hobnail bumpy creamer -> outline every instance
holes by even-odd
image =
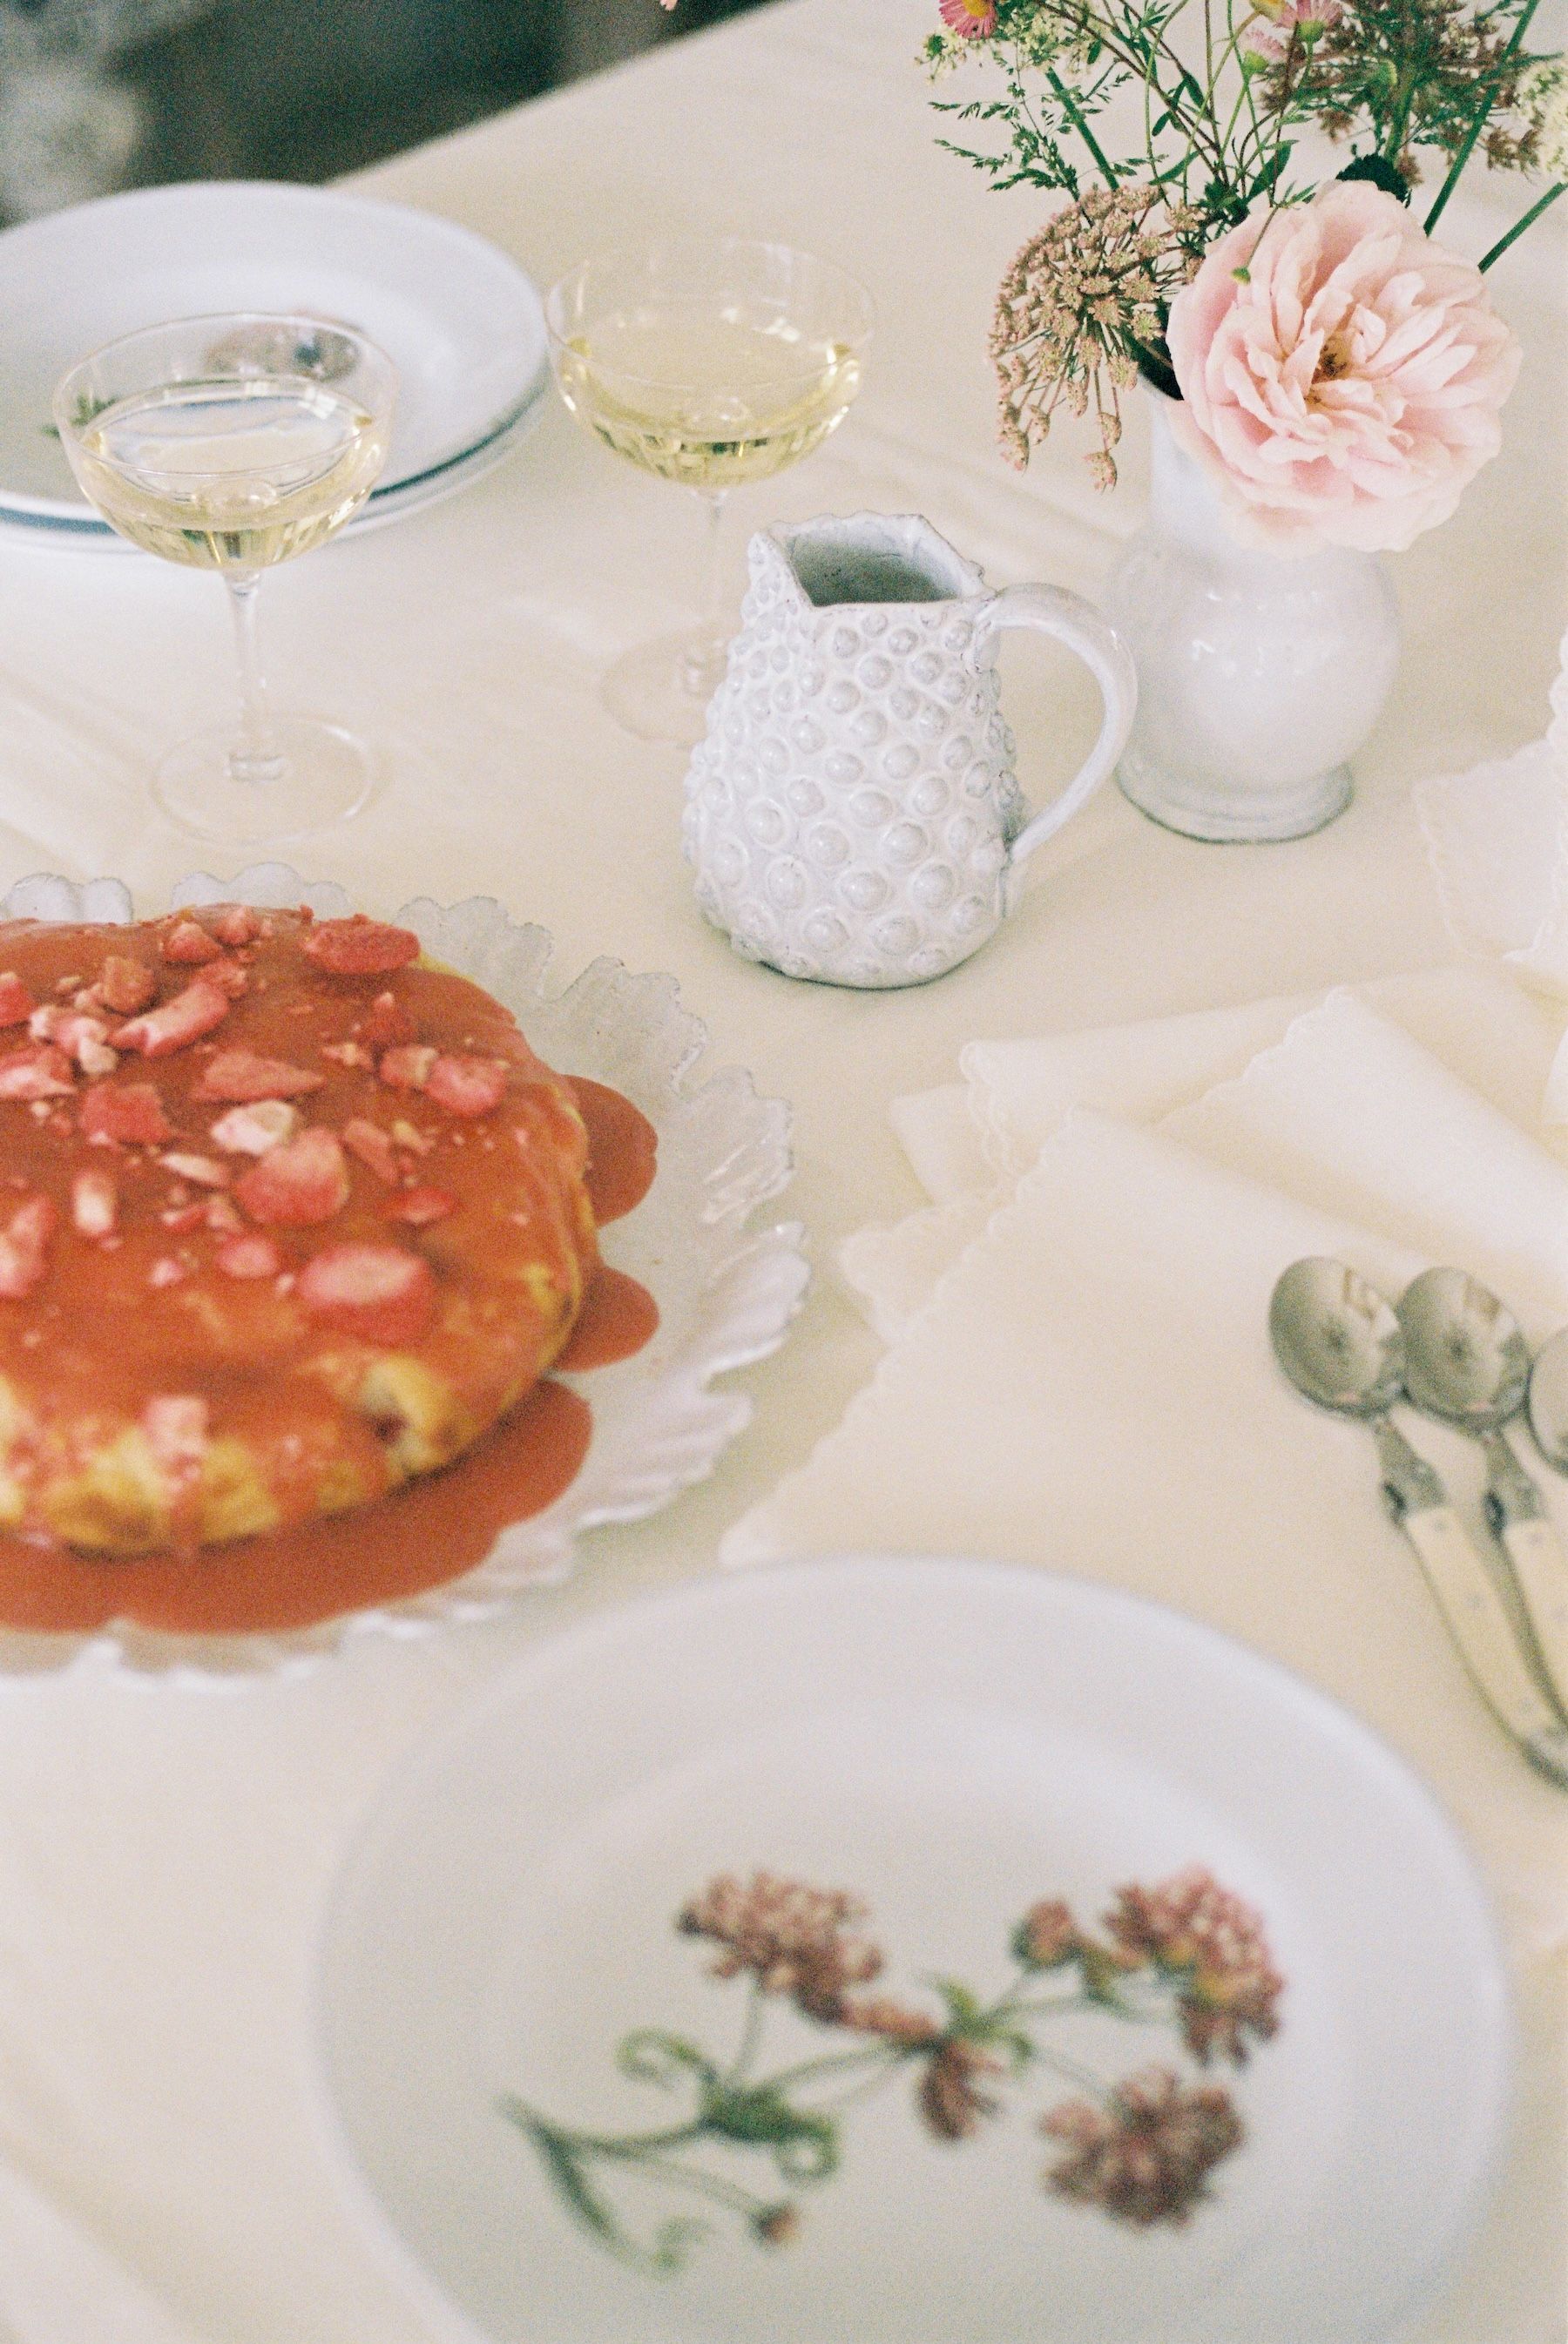
[[[917,517],[857,516],[760,532],[750,543],[750,585],[724,676],[688,770],[683,846],[697,873],[698,904],[740,954],[795,976],[871,989],[934,979],[971,955],[1006,915],[1012,849],[1025,829],[1026,809],[1013,769],[1015,739],[999,712],[993,636],[999,624],[1031,623],[1074,631],[987,591],[982,575]],[[1082,777],[1043,821],[1054,827],[1083,796]],[[1087,608],[1047,589],[1014,590],[1072,607],[1073,620]]]
[[[684,851],[699,870],[698,904],[744,957],[767,961],[787,974],[876,988],[938,975],[968,955],[1000,920],[1007,846],[1022,823],[1023,803],[1012,767],[1015,740],[999,713],[996,674],[979,656],[974,614],[961,601],[814,608],[796,582],[779,544],[766,532],[753,540],[742,628],[688,774]],[[976,571],[966,584],[977,603],[987,598]]]

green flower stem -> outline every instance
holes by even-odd
[[[1018,1997],[1027,1990],[1032,1979],[1041,1973],[1035,1967],[1020,1965],[1014,1981],[1006,1988],[986,2016],[993,2019],[1009,2015],[1017,2005]]]
[[[1143,91],[1143,112],[1145,144],[1151,182],[1159,186],[1159,164],[1156,150],[1153,128],[1153,86],[1146,79]]]
[[[1109,187],[1114,188],[1119,185],[1119,176],[1099,146],[1082,111],[1053,66],[1047,69],[1047,78],[1051,87]]]
[[[904,2056],[890,2058],[883,2066],[873,2069],[846,2090],[814,2105],[816,2110],[835,2117],[881,2088],[905,2063]]]
[[[1220,61],[1220,70],[1232,64],[1239,76],[1239,91],[1223,135],[1223,143],[1229,151],[1243,105],[1248,112],[1248,126],[1237,149],[1238,179],[1243,187],[1251,182],[1260,167],[1265,139],[1264,123],[1259,115],[1253,74],[1248,67],[1240,47],[1241,36],[1254,24],[1268,17],[1261,6],[1250,5],[1239,29],[1236,26],[1232,9],[1229,39]],[[1289,100],[1280,114],[1279,127],[1281,136],[1290,120]]]
[[[1147,56],[1141,56],[1126,45],[1107,19],[1097,17],[1092,8],[1079,5],[1069,18],[1077,33],[1086,34],[1135,79],[1151,84],[1173,126],[1183,133],[1195,149],[1206,153],[1215,177],[1227,185],[1224,155],[1217,142],[1217,127],[1190,111],[1184,99],[1167,90],[1155,76],[1155,57],[1161,55],[1175,67],[1180,90],[1185,68],[1162,35],[1156,34],[1148,43]]]
[[[1411,114],[1419,86],[1419,76],[1412,68],[1407,67],[1401,75],[1390,105],[1388,127],[1379,150],[1386,161],[1395,163],[1407,136]],[[1472,146],[1476,130],[1472,128],[1470,140]]]
[[[733,2060],[723,2080],[732,2087],[743,2080],[758,2046],[764,2016],[764,1999],[760,1981],[753,1977],[741,2039]]]
[[[685,2145],[704,2136],[706,2127],[700,2118],[683,2126],[644,2135],[602,2136],[579,2131],[547,2119],[515,2095],[502,2095],[499,2104],[501,2113],[525,2130],[547,2133],[570,2148],[622,2159],[638,2159],[646,2153]]]
[[[1057,2000],[1034,2003],[1016,2002],[1007,2005],[1004,2015],[1008,2017],[1050,2016],[1058,2013],[1092,2008],[1105,2011],[1108,2006],[1100,1998],[1081,1991]],[[1118,2014],[1131,2016],[1130,2011]]]
[[[895,2046],[883,2042],[851,2052],[825,2055],[783,2070],[758,2087],[772,2093],[781,2093],[813,2076],[865,2065],[872,2061],[892,2064],[909,2056],[913,2046]]]
[[[1543,212],[1568,190],[1568,182],[1558,182],[1549,188],[1484,255],[1477,266],[1484,273],[1524,233]]]
[[[1521,46],[1524,34],[1539,5],[1539,0],[1527,0],[1507,47],[1488,84],[1467,133],[1423,224],[1429,237],[1446,207],[1472,156],[1492,109],[1492,92]],[[1522,226],[1529,226],[1529,215]]]
[[[1051,2068],[1066,2081],[1082,2090],[1102,2107],[1108,2105],[1109,2095],[1101,2081],[1093,2072],[1057,2052],[1039,2050],[1037,2055],[1046,2066]]]
[[[764,2198],[732,2181],[663,2157],[633,2157],[626,2156],[621,2161],[639,2164],[649,2173],[704,2196],[749,2218],[766,2213],[776,2199]]]

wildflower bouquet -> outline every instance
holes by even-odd
[[[1035,186],[1066,198],[1008,268],[999,291],[990,351],[999,378],[1003,450],[1020,466],[1047,437],[1058,409],[1094,419],[1098,443],[1087,460],[1098,486],[1115,484],[1121,395],[1140,375],[1174,399],[1177,437],[1200,460],[1247,535],[1391,550],[1445,517],[1500,440],[1499,411],[1518,370],[1518,347],[1492,308],[1482,274],[1568,185],[1568,61],[1527,45],[1538,0],[938,0],[942,23],[925,46],[933,76],[986,63],[998,76],[990,95],[936,100],[962,133],[941,142],[1004,188]],[[1476,264],[1431,240],[1462,173],[1473,161],[1548,183]]]

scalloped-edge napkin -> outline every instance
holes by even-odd
[[[841,1248],[839,1267],[883,1339],[895,1339],[1065,1118],[1081,1106],[1145,1125],[1185,1108],[1215,1086],[1237,1078],[1329,998],[1308,995],[1065,1035],[968,1045],[960,1059],[964,1080],[895,1102],[891,1119],[933,1206],[895,1226],[858,1232]],[[1421,972],[1350,988],[1347,995],[1400,1031],[1510,1123],[1538,1135],[1553,1112],[1552,1085],[1563,1084],[1563,1122],[1568,1125],[1568,1054],[1559,1049],[1563,1013],[1527,994],[1501,969],[1470,966]]]

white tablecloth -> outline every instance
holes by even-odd
[[[799,1172],[791,1197],[822,1264],[846,1232],[919,1202],[885,1117],[888,1099],[947,1079],[963,1042],[1288,994],[1451,959],[1409,800],[1411,783],[1538,734],[1563,620],[1563,213],[1498,268],[1494,283],[1527,348],[1503,452],[1444,529],[1395,565],[1410,642],[1396,699],[1361,763],[1356,806],[1322,837],[1279,849],[1205,848],[1158,832],[1108,790],[1048,850],[1027,906],[985,955],[931,990],[865,997],[797,985],[737,960],[697,915],[677,844],[682,759],[621,734],[593,697],[603,659],[667,621],[669,582],[696,560],[696,515],[585,440],[557,410],[510,465],[450,504],[278,572],[262,602],[273,672],[288,697],[356,719],[395,744],[406,775],[369,813],[298,858],[379,911],[412,894],[495,893],[556,932],[564,970],[603,952],[677,975],[717,1048],[796,1106]],[[340,2204],[317,2129],[307,2028],[314,1929],[344,1841],[393,1761],[533,1639],[622,1595],[711,1568],[720,1533],[808,1452],[873,1367],[875,1341],[825,1276],[784,1352],[748,1378],[759,1414],[713,1481],[646,1526],[595,1534],[575,1582],[527,1601],[511,1623],[361,1650],[305,1679],[211,1690],[107,1681],[99,1671],[0,1685],[0,2151],[15,2186],[0,2196],[0,2316],[29,2344],[92,2332],[49,2298],[38,2189],[168,2318],[209,2344],[431,2344],[426,2319],[386,2275]],[[920,0],[793,0],[368,175],[366,189],[440,210],[497,238],[545,282],[582,253],[659,228],[779,235],[840,258],[873,285],[883,320],[863,401],[839,437],[796,475],[735,500],[734,533],[786,511],[920,509],[1001,582],[1042,576],[1093,592],[1140,509],[1144,448],[1133,425],[1119,496],[1098,500],[1067,439],[1020,484],[995,457],[985,335],[995,278],[1040,209],[1026,192],[1000,199],[936,148],[914,53],[928,15]],[[227,622],[214,582],[151,562],[5,548],[0,551],[0,874],[120,873],[150,909],[199,857],[150,811],[142,773],[163,741],[226,707]],[[1095,721],[1088,684],[1048,651],[1008,645],[1004,672],[1027,788],[1069,773]],[[1557,2344],[1472,2273],[1426,2333],[1449,2344]],[[1453,240],[1479,251],[1509,215],[1494,188],[1450,209]]]

